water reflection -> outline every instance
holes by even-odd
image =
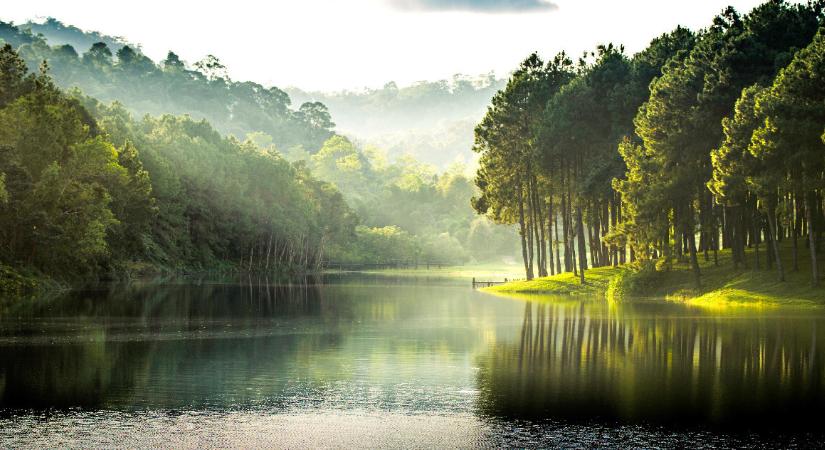
[[[305,283],[276,284],[246,280],[238,281],[119,286],[81,292],[37,303],[9,305],[0,318],[0,409],[103,408],[126,410],[196,408],[226,409],[264,407],[279,410],[323,407],[458,411],[471,411],[474,389],[472,356],[482,351],[485,335],[506,335],[495,331],[500,326],[507,331],[514,329],[506,319],[499,325],[495,319],[521,315],[511,302],[478,302],[480,294],[455,281],[352,276]]]
[[[0,405],[13,408],[44,408],[161,405],[170,407],[242,400],[251,396],[248,388],[271,371],[277,371],[284,361],[300,347],[323,347],[335,338],[335,324],[328,324],[330,332],[321,338],[297,340],[289,331],[300,326],[301,320],[322,315],[345,320],[348,314],[333,302],[324,302],[317,286],[308,284],[278,285],[245,282],[166,285],[162,287],[134,285],[73,293],[67,297],[47,300],[28,305],[16,305],[4,314],[0,326]],[[274,390],[283,388],[276,383],[267,387]],[[268,355],[264,360],[258,357],[262,352]]]
[[[708,311],[659,302],[611,305],[599,300],[519,300],[496,298],[473,290],[460,280],[350,275],[284,284],[254,279],[113,286],[30,303],[13,302],[0,311],[0,414],[60,410],[107,411],[150,413],[158,411],[254,411],[261,414],[333,414],[337,411],[475,417],[481,423],[538,423],[535,419],[598,421],[602,424],[652,422],[704,424],[814,423],[824,417],[822,313],[814,311]]]
[[[675,304],[645,303],[614,305],[589,301],[525,302],[519,340],[511,343],[497,343],[481,361],[479,407],[484,414],[507,417],[553,417],[651,422],[737,424],[813,423],[823,418],[825,361],[821,317],[809,311],[794,314],[735,311],[725,315],[712,314]]]

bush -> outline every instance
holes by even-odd
[[[8,266],[0,264],[0,297],[20,297],[34,294],[38,288],[38,284],[35,278],[30,276],[24,276]]]

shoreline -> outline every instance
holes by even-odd
[[[622,266],[593,268],[585,271],[586,285],[581,285],[577,277],[569,272],[527,281],[518,281],[480,289],[485,292],[506,295],[557,296],[596,296],[614,302],[645,298],[653,298],[705,307],[774,307],[783,306],[806,307],[825,307],[825,286],[812,287],[810,283],[810,266],[806,248],[799,248],[799,271],[786,270],[786,281],[780,282],[775,268],[766,269],[765,252],[760,250],[760,269],[755,269],[755,250],[750,248],[746,253],[747,268],[734,268],[729,250],[719,251],[717,266],[712,256],[707,260],[700,254],[701,287],[697,288],[693,285],[692,273],[687,262],[674,262],[670,270],[643,269],[635,265],[627,264]],[[784,267],[792,267],[790,244],[784,244],[780,250]]]

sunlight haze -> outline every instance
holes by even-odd
[[[129,2],[8,0],[0,15],[0,448],[30,448],[821,448],[825,442],[825,50],[825,0],[622,0],[423,0],[159,1]]]
[[[142,45],[143,51],[157,62],[172,49],[190,64],[212,53],[228,66],[232,79],[326,91],[381,86],[392,80],[403,86],[422,80],[446,79],[457,73],[475,75],[493,72],[503,77],[529,53],[537,50],[546,58],[563,49],[575,57],[598,44],[612,41],[624,45],[629,54],[641,49],[654,37],[680,24],[696,29],[709,25],[709,19],[729,3],[744,12],[759,3],[753,0],[718,1],[702,0],[687,2],[644,0],[613,2],[558,0],[554,3],[524,0],[498,2],[471,0],[355,0],[345,2],[330,0],[280,1],[268,3],[240,0],[227,4],[203,6],[200,2],[145,1],[140,8],[115,8],[105,1],[70,2],[46,0],[5,4],[2,19],[18,23],[52,17],[81,28],[124,37],[127,41]]]

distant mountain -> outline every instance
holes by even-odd
[[[254,132],[264,133],[272,138],[271,142],[283,151],[302,146],[309,153],[317,151],[326,140],[333,135],[331,118],[323,104],[310,102],[293,109],[289,95],[276,87],[268,87],[252,82],[239,82],[229,79],[225,66],[212,55],[190,66],[171,51],[162,62],[155,62],[141,53],[139,46],[127,43],[124,39],[81,30],[49,18],[43,23],[28,23],[21,26],[0,22],[0,42],[10,43],[24,59],[31,70],[36,70],[43,61],[47,62],[52,76],[58,85],[63,89],[80,88],[85,94],[105,102],[120,101],[135,115],[187,114],[196,119],[205,119],[223,134],[231,134],[241,139]]]
[[[457,161],[469,162],[476,158],[471,150],[474,126],[483,116],[491,98],[506,83],[491,74],[473,77],[458,75],[449,80],[425,81],[401,88],[391,81],[381,88],[328,93],[304,91],[298,88],[266,87],[253,82],[238,82],[229,80],[224,66],[213,55],[192,65],[186,64],[171,52],[165,61],[155,62],[143,55],[139,46],[122,38],[84,30],[50,17],[41,23],[30,22],[17,26],[0,21],[0,39],[18,48],[33,70],[44,60],[48,61],[54,78],[62,88],[79,87],[85,93],[106,102],[119,100],[136,115],[169,113],[186,114],[208,120],[222,133],[235,135],[242,139],[252,132],[262,132],[271,136],[276,147],[286,151],[299,144],[312,154],[332,132],[332,122],[336,123],[336,130],[365,145],[372,145],[386,150],[391,159],[409,154],[420,161],[444,168]]]
[[[497,79],[492,75],[473,77],[457,75],[450,80],[420,82],[406,87],[399,87],[392,82],[379,89],[368,89],[360,91],[345,91],[332,93],[306,92],[296,88],[285,89],[296,101],[320,101],[327,106],[336,123],[339,132],[354,137],[362,142],[386,149],[392,158],[407,154],[421,161],[444,167],[457,160],[469,161],[475,158],[471,151],[474,125],[482,118],[493,95],[504,86],[506,80]]]

